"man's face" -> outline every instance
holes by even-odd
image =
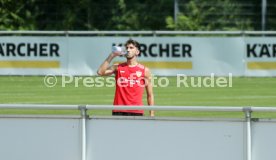
[[[139,51],[137,47],[136,47],[132,44],[128,44],[127,46],[126,44],[126,48],[127,54],[124,56],[128,59],[130,59],[138,55],[139,53]]]

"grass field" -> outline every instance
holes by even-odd
[[[183,85],[177,88],[177,77],[166,77],[169,81],[169,85],[166,87],[154,86],[155,101],[155,105],[166,106],[247,106],[276,106],[276,83],[275,78],[271,77],[267,78],[253,78],[235,77],[232,81],[232,87],[188,87]],[[3,104],[15,104],[13,103],[23,104],[104,104],[110,105],[113,101],[114,87],[100,87],[84,86],[82,80],[75,82],[75,81],[63,87],[61,81],[62,81],[61,77],[57,77],[57,84],[53,87],[47,87],[44,83],[44,76],[1,76],[0,79],[1,86],[0,101]],[[215,112],[184,112],[158,111],[155,116],[176,116],[199,117],[243,117],[243,113]],[[79,111],[60,111],[10,110],[0,110],[0,114],[79,114]],[[276,118],[276,114],[272,113],[257,113],[252,115],[258,117]],[[93,111],[93,113],[89,112],[89,114],[104,115],[110,115],[110,111]],[[192,83],[190,77],[187,82]]]

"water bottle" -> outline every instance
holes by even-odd
[[[122,55],[123,55],[127,53],[124,47],[118,46],[112,46],[112,52],[120,52],[121,54]]]

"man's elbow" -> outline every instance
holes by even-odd
[[[99,70],[97,71],[97,75],[102,76],[103,76],[103,72]]]

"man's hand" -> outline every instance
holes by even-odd
[[[150,110],[150,116],[153,117],[155,116],[155,112],[152,110]]]
[[[114,59],[114,57],[122,55],[122,53],[118,51],[115,51],[111,53],[111,55]]]

